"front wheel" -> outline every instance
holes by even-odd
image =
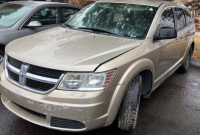
[[[127,89],[122,102],[119,110],[118,121],[118,128],[119,128],[123,130],[130,131],[134,130],[136,125],[138,114],[140,101],[141,93],[142,77],[139,75],[137,75],[129,85]]]
[[[178,70],[180,73],[186,73],[188,70],[190,66],[192,54],[192,48],[190,48],[189,52],[188,52],[186,60],[183,64]]]

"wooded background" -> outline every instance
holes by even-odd
[[[72,4],[74,4],[85,7],[86,6],[91,3],[97,1],[95,0],[49,0],[47,1],[58,2],[64,2]],[[178,0],[181,3],[185,5],[191,9],[192,10],[200,10],[200,0]],[[166,1],[172,1],[172,2],[175,0],[163,0]],[[153,1],[157,1],[159,0],[155,0]],[[177,2],[177,0],[175,1]]]
[[[84,7],[96,1],[94,0],[69,0],[70,5],[71,4],[74,4]]]
[[[87,4],[92,4],[90,3],[97,1],[95,0],[69,0],[70,5],[71,4],[75,4],[80,6],[84,6],[82,7],[89,5]],[[172,0],[164,0],[167,1],[174,1]],[[155,0],[155,1],[156,1],[157,0]]]

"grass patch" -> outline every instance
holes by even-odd
[[[192,58],[195,59],[200,60],[200,37],[196,36],[195,35],[194,41],[195,39],[195,47],[194,52]]]

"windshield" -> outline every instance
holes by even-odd
[[[32,9],[32,7],[25,6],[23,5],[13,4],[7,3],[9,4],[1,4],[0,7],[0,27],[9,27],[13,25],[22,17]]]
[[[157,8],[156,7],[137,5],[130,4],[114,3],[95,3],[93,4],[82,11],[64,25],[72,27],[84,29],[85,28],[93,30],[96,29],[109,32],[118,34],[119,35],[123,35],[124,37],[135,38],[145,38],[155,15]]]

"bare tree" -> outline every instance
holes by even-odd
[[[189,7],[190,6],[191,6],[200,2],[200,0],[181,0],[181,2],[183,2],[185,6]]]

